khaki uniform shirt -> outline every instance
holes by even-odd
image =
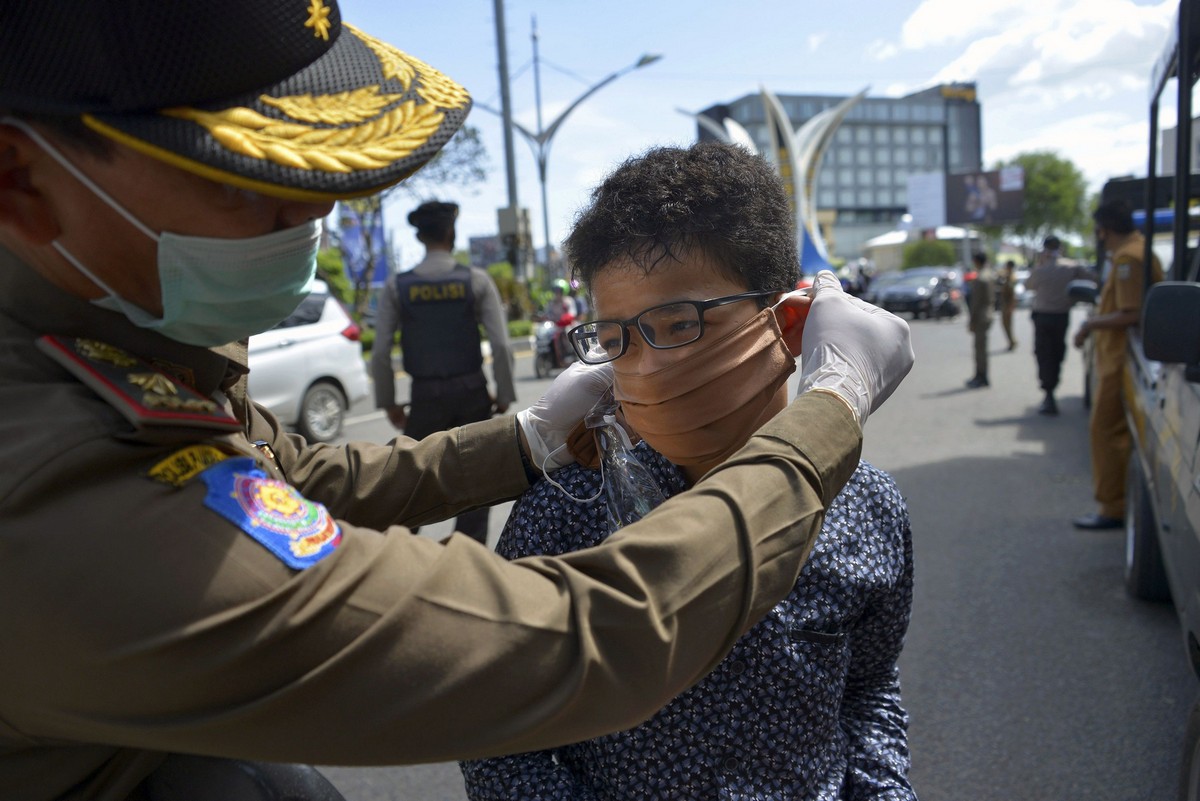
[[[986,266],[979,270],[976,277],[971,283],[969,302],[969,327],[970,331],[984,330],[990,325],[994,306],[996,273],[990,266]]]
[[[1145,238],[1140,232],[1135,233],[1111,255],[1111,267],[1099,297],[1096,312],[1097,316],[1124,310],[1141,310],[1145,288],[1144,262]],[[1127,337],[1127,329],[1106,329],[1098,328],[1093,330],[1097,373],[1102,376],[1118,375],[1123,369]],[[1152,255],[1151,282],[1156,283],[1163,280],[1162,267],[1157,257]]]
[[[242,348],[208,350],[177,344],[54,288],[10,254],[0,249],[0,681],[0,797],[18,799],[122,799],[169,751],[318,764],[375,765],[449,760],[539,749],[633,726],[714,667],[746,629],[789,591],[832,499],[857,465],[861,432],[842,402],[821,393],[806,394],[699,484],[597,547],[557,558],[534,557],[507,562],[465,536],[439,542],[411,535],[403,527],[451,517],[466,508],[512,499],[527,487],[512,419],[500,418],[411,441],[309,446],[245,398]]]

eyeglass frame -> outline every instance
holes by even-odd
[[[605,364],[615,361],[626,354],[630,341],[629,326],[636,326],[642,339],[649,347],[659,350],[668,350],[686,346],[701,340],[704,334],[704,312],[709,309],[728,305],[745,300],[763,298],[782,293],[787,290],[776,289],[770,290],[749,292],[715,298],[703,301],[689,300],[680,300],[659,304],[643,310],[633,317],[626,320],[595,320],[586,322],[569,329],[566,333],[567,338],[580,361],[589,364]],[[680,305],[691,305],[696,309],[698,320],[698,332],[695,338],[687,342],[668,345],[656,345],[648,338],[638,322],[643,315],[663,308]],[[584,327],[603,323],[620,325],[622,341],[619,353],[615,356],[599,362],[587,360],[577,339],[577,333]]]

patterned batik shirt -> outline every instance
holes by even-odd
[[[656,799],[734,799],[741,801],[915,800],[908,778],[907,715],[901,706],[897,663],[910,616],[912,593],[912,556],[909,520],[905,502],[890,476],[863,461],[827,511],[822,531],[791,592],[735,644],[730,654],[706,677],[670,702],[651,719],[633,729],[550,750],[461,763],[470,800],[501,799],[570,801]],[[528,489],[515,505],[496,549],[505,558],[566,553],[596,545],[609,535],[603,495],[592,503],[578,503],[543,479]],[[641,442],[634,451],[669,497],[688,486],[679,469]],[[601,472],[573,465],[551,474],[574,498],[589,499],[600,489]]]

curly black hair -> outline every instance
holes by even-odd
[[[707,254],[730,279],[744,283],[750,291],[792,289],[800,276],[794,218],[782,183],[772,167],[762,158],[737,145],[703,141],[688,147],[656,147],[625,161],[592,192],[590,205],[578,214],[564,248],[574,276],[590,287],[597,273],[617,263],[636,265],[648,273],[699,251]]]

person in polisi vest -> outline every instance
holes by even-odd
[[[428,201],[419,206],[407,216],[426,250],[426,257],[411,270],[390,277],[380,299],[376,325],[376,341],[371,360],[376,406],[385,410],[393,425],[415,439],[504,413],[516,398],[512,377],[513,365],[502,301],[494,283],[484,270],[458,264],[452,256],[458,205],[450,202]],[[456,529],[486,544],[489,511],[486,507],[461,513],[456,519]],[[410,404],[396,401],[391,346],[399,332],[403,369],[412,379]],[[480,325],[484,326],[491,348],[496,394],[490,395],[481,350]]]

